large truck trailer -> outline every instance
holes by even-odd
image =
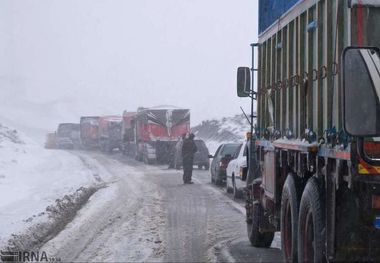
[[[85,116],[80,118],[80,137],[82,145],[85,148],[91,148],[93,149],[99,147],[99,116]]]
[[[165,107],[139,108],[136,113],[124,112],[123,117],[122,131],[123,143],[123,152],[133,156],[138,160],[143,161],[146,163],[163,163],[168,164],[174,151],[175,145],[179,137],[190,132],[190,111],[187,109],[182,109],[164,106]]]
[[[270,247],[275,231],[281,231],[282,247],[285,262],[357,261],[380,260],[380,142],[376,136],[380,136],[380,58],[379,54],[380,38],[380,1],[368,0],[259,0],[259,43],[251,44],[253,53],[252,68],[242,67],[238,69],[238,97],[252,97],[252,119],[255,106],[257,110],[257,122],[252,131],[247,160],[248,166],[246,211],[246,221],[249,240],[254,246]]]
[[[122,117],[120,116],[101,116],[99,119],[99,144],[100,150],[106,152],[111,153],[115,148],[119,149],[121,144],[121,131]]]

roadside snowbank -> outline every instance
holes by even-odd
[[[94,192],[96,188],[102,186],[99,173],[95,176],[92,170],[78,157],[65,151],[55,150],[47,150],[23,135],[14,130],[0,124],[0,231],[0,247],[5,246],[10,239],[23,236],[26,232],[39,235],[37,239],[41,239],[43,234],[50,234],[48,225],[56,227],[54,218],[58,219],[58,213],[70,214],[82,202]],[[35,229],[38,233],[33,233]]]

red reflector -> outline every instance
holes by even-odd
[[[375,156],[379,156],[380,154],[380,143],[376,142],[365,142],[364,144],[364,148],[365,152],[369,155]]]
[[[380,196],[374,195],[372,195],[372,208],[375,209],[379,209],[380,211]]]

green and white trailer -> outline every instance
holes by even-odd
[[[380,260],[380,143],[377,138],[380,134],[380,15],[380,0],[289,0],[259,0],[259,42],[252,45],[252,49],[257,56],[257,68],[253,64],[251,68],[244,67],[238,68],[238,97],[250,97],[257,110],[257,119],[249,149],[248,160],[249,172],[247,178],[246,220],[249,239],[254,246],[267,247],[271,245],[275,231],[281,231],[282,247],[285,262],[352,260]]]

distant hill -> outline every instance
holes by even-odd
[[[236,142],[244,142],[245,138],[246,132],[249,132],[250,127],[247,120],[243,114],[242,114],[231,117],[226,117],[219,119],[205,120],[200,124],[196,126],[192,127],[192,132],[195,134],[196,138],[201,139],[205,141],[211,153],[213,154],[221,143]]]

